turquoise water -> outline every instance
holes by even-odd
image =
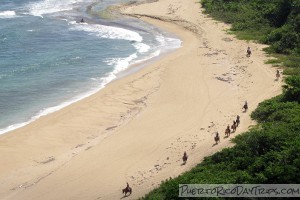
[[[101,89],[108,83],[118,77],[118,73],[125,70],[132,64],[151,59],[165,52],[178,48],[181,41],[146,23],[126,17],[117,17],[113,19],[105,19],[96,14],[112,5],[127,1],[125,0],[64,0],[2,0],[0,6],[0,134],[25,125],[44,115],[48,114],[79,100]],[[77,23],[84,17],[85,23]]]

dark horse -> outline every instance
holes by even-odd
[[[248,105],[246,100],[245,103],[243,107],[245,113],[248,109]]]
[[[279,70],[277,70],[276,77],[276,78],[278,81],[280,77],[280,73]]]
[[[237,128],[240,123],[240,117],[241,116],[237,115],[236,122],[236,126]]]
[[[217,132],[215,137],[214,138],[214,139],[217,145],[220,141],[220,138],[218,132]]]
[[[182,158],[184,166],[186,164],[188,157],[185,151],[184,154]]]
[[[250,47],[248,47],[247,50],[247,57],[250,57],[252,52],[251,51]]]
[[[230,127],[229,125],[228,125],[225,131],[225,135],[228,137],[229,137],[231,132]]]
[[[237,124],[234,120],[233,123],[231,127],[233,133],[234,132],[236,131]]]
[[[130,188],[128,184],[127,187],[122,190],[122,193],[125,194],[126,197],[128,192],[130,196],[132,192],[132,188],[131,187]]]

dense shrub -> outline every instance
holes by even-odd
[[[290,54],[293,53],[299,54],[300,42],[300,0],[274,0],[270,1],[260,0],[202,0],[202,4],[206,11],[208,13],[214,17],[227,23],[232,23],[232,30],[237,31],[247,31],[249,34],[254,33],[252,39],[256,39],[270,45],[270,51],[278,53]],[[264,38],[257,37],[257,31],[264,35]]]

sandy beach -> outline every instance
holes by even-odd
[[[144,195],[167,178],[176,176],[192,168],[205,157],[231,145],[230,139],[246,130],[254,124],[249,115],[261,101],[277,95],[281,92],[281,81],[275,81],[276,68],[264,63],[268,58],[262,50],[264,45],[238,40],[232,35],[226,33],[230,26],[213,20],[203,13],[200,5],[197,1],[177,0],[160,0],[156,2],[122,7],[121,12],[129,16],[136,17],[177,35],[182,41],[182,47],[174,52],[165,55],[133,74],[114,81],[98,93],[71,105],[61,110],[43,117],[26,126],[0,136],[0,200],[50,200],[65,199],[72,200],[121,199],[123,196],[121,192],[128,182],[133,189],[132,195],[124,199],[135,199]],[[237,114],[241,116],[241,123],[236,132],[228,138],[224,138],[224,133],[227,123],[231,125]],[[221,143],[214,145],[214,135],[217,130],[221,135]],[[186,165],[182,165],[182,155],[185,150],[189,157]],[[250,110],[244,113],[241,108],[247,99]],[[249,45],[252,49],[252,57],[246,57],[246,50]]]

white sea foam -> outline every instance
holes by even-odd
[[[103,62],[105,62],[109,65],[115,66],[114,70],[110,73],[113,73],[115,75],[120,72],[128,68],[128,67],[131,63],[133,60],[137,58],[137,54],[135,53],[125,58],[113,58],[107,59]]]
[[[139,53],[145,53],[149,51],[150,50],[150,46],[146,44],[142,43],[134,43],[133,46],[137,49]]]
[[[63,11],[72,10],[77,3],[82,2],[85,0],[43,0],[29,4],[29,12],[31,15],[38,16],[42,16],[45,14],[47,14],[59,12]]]
[[[22,127],[29,124],[34,121],[40,118],[41,117],[57,111],[63,108],[87,97],[97,92],[106,86],[108,83],[117,78],[116,74],[126,69],[130,65],[133,60],[137,58],[137,54],[133,54],[125,58],[123,58],[107,59],[106,63],[109,65],[114,65],[115,67],[113,71],[109,73],[104,77],[100,78],[92,78],[90,79],[96,82],[96,86],[88,92],[84,94],[78,96],[72,99],[57,106],[52,107],[44,109],[39,112],[29,120],[26,122],[15,124],[2,129],[0,129],[0,134],[6,133]]]
[[[1,11],[0,14],[0,18],[12,18],[16,17],[16,15],[15,11]]]
[[[142,54],[148,52],[151,48],[148,44],[141,43],[143,39],[138,33],[125,29],[100,25],[78,24],[74,22],[75,26],[70,29],[86,31],[101,37],[109,38],[114,39],[123,39],[133,41],[137,41],[132,44],[137,50],[137,52],[127,57],[123,58],[111,58],[104,61],[109,65],[114,66],[114,70],[103,77],[90,78],[94,83],[94,87],[88,92],[75,97],[68,101],[60,104],[60,105],[44,109],[39,112],[34,116],[26,122],[16,124],[12,125],[0,130],[0,134],[6,133],[24,126],[40,118],[41,117],[57,111],[69,105],[87,97],[97,92],[105,87],[109,83],[117,78],[119,73],[127,69],[131,65],[140,63],[151,59],[160,55],[164,51],[168,49],[175,49],[181,47],[181,40],[174,38],[165,37],[161,35],[156,37],[156,39],[160,44],[158,48],[153,52],[147,56],[139,59],[137,54]],[[74,59],[80,59],[78,56]]]
[[[160,55],[160,50],[157,50],[148,56],[144,58],[139,60],[135,60],[137,57],[136,53],[131,55],[128,57],[124,58],[120,58],[108,59],[105,61],[108,65],[112,65],[115,66],[114,70],[106,75],[106,76],[99,78],[91,78],[96,84],[94,85],[97,85],[88,92],[71,99],[72,100],[59,104],[59,105],[44,109],[39,112],[34,116],[26,122],[14,124],[2,129],[0,129],[0,134],[3,134],[9,132],[27,125],[35,121],[41,117],[50,114],[70,105],[87,97],[88,97],[102,89],[109,83],[117,78],[117,74],[127,69],[130,65],[140,63]]]
[[[175,49],[181,47],[181,42],[183,42],[179,39],[175,38],[166,37],[162,35],[158,35],[157,37],[156,35],[156,39],[160,44],[161,49],[165,50],[168,49]]]
[[[140,42],[144,39],[139,35],[139,33],[129,30],[123,28],[108,26],[97,24],[91,24],[81,23],[71,22],[69,23],[73,25],[71,28],[71,30],[78,31],[84,31],[89,33],[90,34],[95,35],[99,37],[113,39],[120,39],[132,41]]]

